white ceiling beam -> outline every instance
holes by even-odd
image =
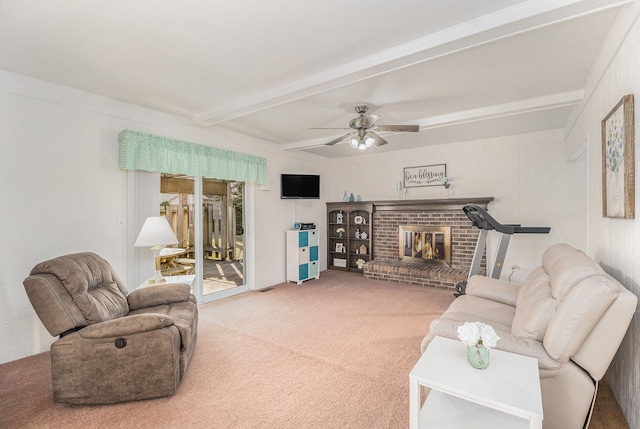
[[[582,102],[584,95],[582,90],[568,92],[555,94],[547,96],[490,106],[489,106],[425,118],[417,121],[420,125],[420,131],[424,130],[456,125],[510,116],[560,108],[568,106],[577,105]],[[286,151],[293,151],[304,150],[323,146],[331,137],[325,137],[311,140],[283,145],[282,149]],[[380,133],[386,136],[400,133]]]
[[[431,117],[420,121],[420,129],[423,130],[486,120],[546,110],[556,109],[562,107],[570,106],[579,104],[583,99],[584,94],[582,90],[578,90],[557,94],[496,105]]]
[[[622,6],[633,0],[537,0],[527,2],[447,29],[375,54],[348,63],[334,68],[246,98],[208,113],[192,117],[189,124],[203,127],[210,126],[293,101],[328,91],[366,79],[484,44],[587,15]]]

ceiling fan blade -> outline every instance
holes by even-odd
[[[375,127],[377,131],[382,131],[403,132],[418,132],[419,130],[419,125],[379,125]]]
[[[324,144],[330,146],[331,146],[342,141],[348,137],[353,135],[356,133],[354,132],[350,132],[335,139],[327,143]]]
[[[372,137],[374,138],[375,142],[374,142],[376,146],[381,146],[388,143],[386,140],[376,133],[372,131],[369,131],[368,134]]]
[[[313,128],[309,128],[309,130],[348,130],[351,128],[347,127],[332,128],[328,127],[311,127]]]

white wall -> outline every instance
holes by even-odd
[[[501,223],[520,224],[524,226],[551,226],[549,235],[516,234],[512,237],[502,273],[502,278],[507,278],[514,264],[521,270],[513,274],[511,280],[521,282],[530,270],[539,265],[542,252],[552,243],[565,242],[582,249],[586,248],[586,160],[583,156],[574,162],[566,162],[562,130],[553,131],[442,145],[433,145],[422,148],[341,159],[335,169],[335,177],[330,194],[337,201],[341,200],[344,190],[362,195],[363,200],[394,200],[399,198],[396,183],[402,179],[403,168],[423,165],[446,164],[447,175],[453,179],[451,188],[447,191],[443,186],[408,188],[408,199],[460,197],[495,197],[489,205],[489,212]],[[490,262],[496,248],[497,233],[491,233],[488,245]]]
[[[256,251],[256,270],[258,281],[257,288],[261,288],[285,281],[286,275],[285,248],[285,230],[292,228],[295,222],[316,223],[320,233],[320,270],[326,270],[326,259],[322,257],[326,252],[326,223],[325,219],[326,207],[326,181],[329,176],[329,167],[324,164],[316,164],[305,162],[300,162],[283,157],[272,156],[268,160],[268,186],[257,186],[255,193],[255,220],[256,236],[262,245]],[[280,199],[280,177],[281,173],[300,174],[321,174],[321,200],[302,200]]]
[[[639,117],[637,113],[640,99],[640,25],[637,20],[640,13],[640,5],[634,4],[633,9],[620,18],[621,24],[611,36],[601,56],[601,62],[589,78],[591,86],[586,88],[587,101],[579,108],[575,119],[569,123],[567,141],[575,148],[587,141],[589,190],[588,221],[588,252],[611,274],[636,295],[640,295],[640,213],[636,205],[636,218],[632,220],[602,218],[602,192],[601,121],[625,94],[635,94],[636,176],[636,204],[639,200],[637,193],[640,188],[637,178],[640,171],[638,161],[640,157],[637,150]],[[640,429],[640,370],[640,313],[637,309],[634,318],[623,342],[606,376],[611,385],[632,429]]]
[[[299,218],[324,224],[325,200],[296,203],[279,198],[279,175],[283,172],[305,172],[321,174],[325,178],[328,167],[321,158],[300,153],[282,154],[270,143],[238,136],[224,131],[189,127],[180,118],[0,70],[0,141],[3,149],[0,158],[0,180],[4,185],[0,214],[0,235],[3,239],[0,249],[0,364],[46,350],[53,339],[42,326],[26,297],[22,282],[36,263],[62,254],[85,251],[97,252],[110,262],[123,279],[127,278],[129,253],[133,251],[127,244],[127,236],[138,233],[118,226],[118,221],[129,217],[127,173],[118,168],[118,132],[128,128],[266,157],[271,190],[256,190],[253,203],[256,265],[252,288],[262,288],[285,280],[284,232]]]

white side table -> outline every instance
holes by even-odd
[[[165,277],[166,282],[162,284],[174,284],[181,283],[190,285],[191,291],[194,292],[195,275],[178,275],[176,276],[169,276]],[[138,286],[138,289],[143,288],[157,286],[161,284],[158,284],[150,284],[149,281],[154,277],[150,277],[144,282]]]
[[[435,337],[429,345],[410,373],[410,429],[424,428],[451,429],[471,428],[476,429],[515,429],[519,428],[542,429],[543,412],[537,359],[493,349],[490,352],[490,366],[483,370],[474,369],[466,360],[466,346],[460,341],[442,337]],[[431,390],[421,409],[420,386],[429,387]]]

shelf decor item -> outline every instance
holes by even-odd
[[[459,338],[467,347],[467,360],[471,366],[477,369],[484,369],[488,367],[490,360],[489,349],[495,347],[500,338],[491,326],[480,322],[467,322],[457,328]]]
[[[363,267],[365,263],[365,260],[363,259],[358,259],[356,262],[356,264],[357,268],[361,270]]]
[[[338,237],[342,238],[344,233],[345,233],[345,229],[340,227],[336,229],[336,233],[338,234]]]

